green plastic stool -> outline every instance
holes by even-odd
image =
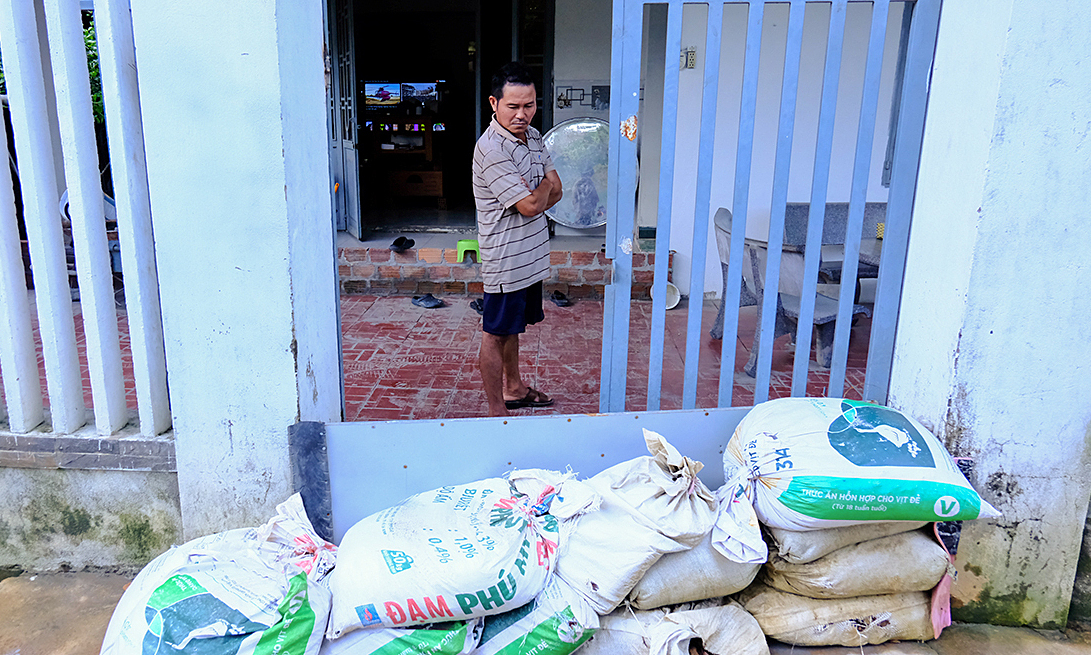
[[[474,254],[474,261],[480,264],[480,257],[478,240],[474,239],[457,240],[457,262],[462,264],[466,253],[472,251]]]

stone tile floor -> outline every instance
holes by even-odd
[[[444,296],[446,306],[432,310],[416,307],[407,296],[341,295],[341,302],[346,408],[345,421],[457,418],[484,416],[486,404],[478,367],[481,321],[465,296]],[[557,414],[598,412],[601,362],[603,300],[580,300],[565,309],[545,302],[546,321],[530,327],[519,343],[525,381],[555,398],[554,407],[519,411]],[[645,411],[652,301],[632,301],[626,410]],[[687,314],[685,300],[666,315],[661,409],[681,409]],[[716,407],[722,343],[708,336],[719,301],[705,301],[702,312],[697,394],[698,407]],[[756,307],[740,309],[739,338],[735,354],[734,405],[750,405],[754,399],[754,380],[740,373],[753,340]],[[853,328],[843,397],[861,399],[871,321],[863,318]],[[790,396],[792,353],[786,336],[775,342],[769,398]],[[135,411],[136,403],[126,312],[118,308],[118,321],[128,406]],[[93,406],[86,357],[86,341],[76,302],[76,334],[83,375],[85,403]],[[829,372],[817,367],[812,357],[807,389],[808,396],[825,396]],[[42,390],[46,402],[45,366],[35,325]]]
[[[485,398],[477,365],[482,320],[469,305],[469,297],[447,296],[447,306],[432,310],[415,307],[407,297],[341,296],[346,408],[345,421],[476,417],[485,415]],[[554,407],[519,411],[545,413],[583,413],[599,411],[603,301],[585,300],[564,308],[545,302],[546,321],[530,328],[520,339],[521,366],[525,381],[555,398]],[[626,410],[646,410],[648,364],[652,302],[633,301],[630,324],[630,349]],[[684,303],[667,313],[661,409],[681,409],[687,314]],[[699,407],[716,407],[722,343],[707,336],[719,304],[709,301],[704,304],[698,372],[697,403]],[[754,400],[754,380],[738,372],[746,361],[752,341],[757,308],[749,307],[740,311],[739,343],[735,356],[734,405],[750,405]],[[844,397],[861,398],[870,321],[864,318],[853,328]],[[775,343],[770,398],[790,395],[792,355],[784,336]],[[829,372],[818,368],[813,359],[808,381],[808,395],[825,396]]]

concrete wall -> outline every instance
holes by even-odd
[[[1080,624],[1084,629],[1091,629],[1091,512],[1089,512],[1084,529],[1082,546],[1077,566],[1077,572],[1069,615],[1069,621]]]
[[[976,487],[1004,514],[1000,521],[967,523],[958,557],[959,577],[953,592],[956,620],[1055,627],[1065,625],[1091,488],[1087,473],[1091,458],[1091,326],[1087,321],[1091,284],[1085,244],[1091,241],[1091,223],[1082,218],[1091,201],[1086,171],[1091,170],[1091,106],[1084,60],[1091,23],[1091,6],[1075,1],[1044,4],[1028,0],[970,1],[944,4],[933,76],[889,401],[931,427],[955,453],[977,459]]]
[[[17,468],[0,468],[0,568],[15,567],[28,570],[55,570],[63,568],[108,567],[139,568],[172,545],[181,542],[182,520],[178,507],[178,487],[175,473]]]
[[[186,538],[234,527],[261,524],[290,493],[287,427],[298,420],[336,420],[340,415],[337,306],[324,87],[322,1],[250,0],[172,4],[135,0],[132,5],[174,427],[182,512]]]

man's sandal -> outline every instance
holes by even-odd
[[[533,388],[528,386],[528,392],[522,399],[512,400],[505,400],[506,409],[517,409],[527,407],[544,407],[551,406],[555,401],[541,392]]]

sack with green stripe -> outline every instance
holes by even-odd
[[[415,626],[408,628],[384,628],[354,631],[337,639],[324,641],[319,655],[468,655],[476,651],[481,636],[483,621],[482,617],[466,621],[448,622]]]
[[[323,579],[335,563],[336,547],[317,536],[307,518],[298,493],[277,507],[277,515],[260,528],[243,528],[206,536],[173,548],[154,559],[140,572],[119,600],[107,629],[100,655],[164,655],[169,653],[211,655],[316,655],[320,649],[331,606],[330,592]]]
[[[767,547],[760,534],[758,522],[780,529],[803,531],[882,521],[951,521],[998,517],[998,512],[975,492],[939,440],[917,421],[893,409],[869,403],[834,398],[783,398],[757,405],[741,420],[724,452],[725,484],[733,491],[713,532],[714,545],[728,558],[742,562],[766,561]]]

